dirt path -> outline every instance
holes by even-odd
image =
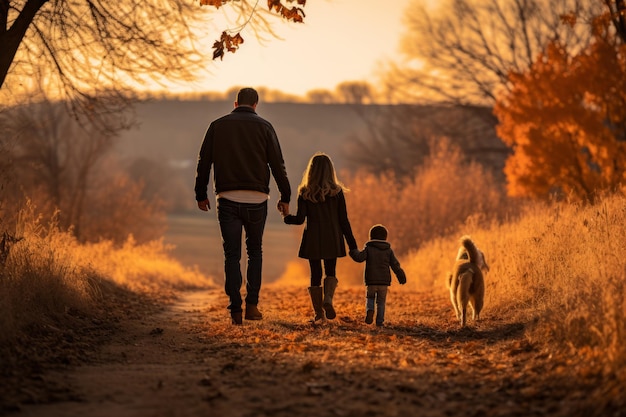
[[[104,345],[91,364],[81,366],[68,373],[60,371],[49,372],[45,377],[57,386],[73,386],[75,401],[21,407],[20,416],[118,416],[167,416],[200,415],[208,409],[202,399],[205,389],[201,386],[204,375],[202,353],[204,347],[198,338],[187,333],[181,327],[181,321],[199,320],[201,310],[206,308],[215,295],[205,292],[184,293],[179,302],[161,313],[128,321],[108,344]]]
[[[221,290],[183,294],[179,302],[161,313],[128,321],[89,363],[66,372],[54,371],[44,376],[51,382],[61,382],[72,389],[71,401],[23,406],[17,416],[116,416],[230,416],[449,416],[573,416],[594,415],[600,405],[591,401],[589,393],[604,383],[598,373],[581,358],[555,358],[538,344],[530,343],[525,336],[524,324],[501,321],[485,312],[483,322],[462,331],[451,318],[451,309],[446,298],[425,293],[393,292],[389,296],[386,327],[378,328],[362,323],[363,307],[363,288],[341,288],[337,303],[338,318],[318,327],[306,322],[310,312],[305,288],[267,288],[263,291],[265,302],[260,306],[266,317],[261,322],[244,322],[243,326],[230,326]]]

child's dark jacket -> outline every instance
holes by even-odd
[[[362,251],[356,250],[351,250],[350,255],[355,262],[366,262],[364,277],[365,285],[382,285],[391,286],[391,277],[390,268],[394,272],[399,282],[402,284],[406,283],[406,276],[392,250],[389,242],[381,240],[371,240],[366,243],[365,247]]]

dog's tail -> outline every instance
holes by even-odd
[[[465,235],[460,240],[461,245],[466,249],[470,262],[477,264],[479,264],[481,260],[478,248],[475,245],[469,236]]]

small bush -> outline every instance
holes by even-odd
[[[389,230],[389,237],[396,252],[401,254],[420,247],[423,243],[456,230],[468,217],[481,215],[474,220],[485,220],[502,218],[509,212],[503,191],[492,176],[480,165],[466,161],[460,149],[443,139],[433,145],[431,154],[411,178],[399,179],[390,174],[384,173],[378,176],[361,172],[347,178],[346,182],[351,190],[347,197],[349,217],[358,242],[363,244],[368,238],[367,233],[372,224],[383,223]]]

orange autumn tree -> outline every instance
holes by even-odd
[[[509,74],[511,90],[499,97],[493,110],[499,121],[497,132],[501,139],[514,150],[506,163],[507,190],[510,195],[545,198],[554,195],[589,201],[601,190],[612,190],[624,188],[626,172],[626,46],[615,33],[607,17],[603,16],[593,21],[594,39],[588,48],[571,57],[558,42],[551,43],[526,72]]]

